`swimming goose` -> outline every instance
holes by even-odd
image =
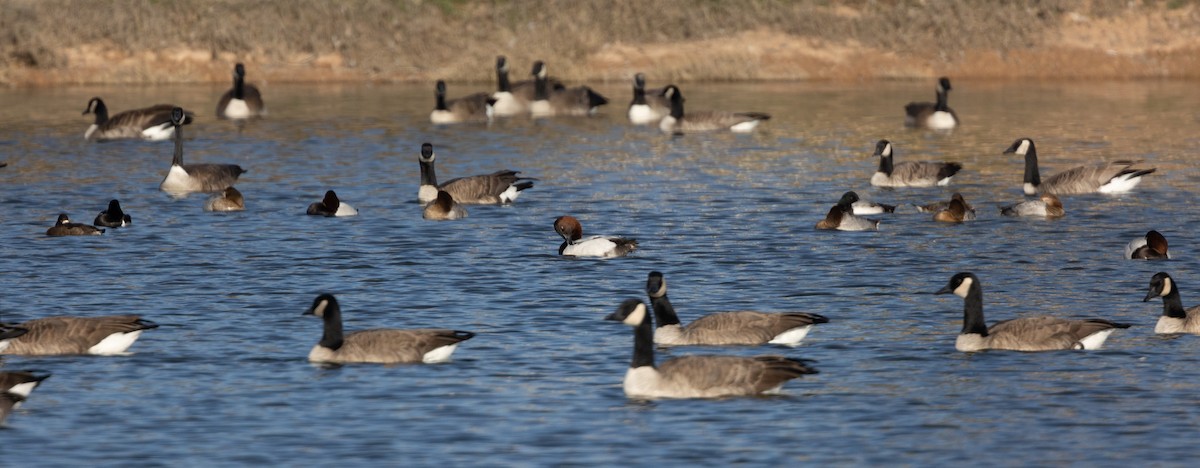
[[[564,256],[603,257],[607,258],[624,256],[636,249],[638,245],[637,239],[605,236],[594,236],[584,239],[582,226],[578,220],[571,216],[562,216],[555,219],[554,226],[555,230],[564,240],[558,250],[559,254]]]
[[[0,353],[1,353],[8,348],[12,340],[29,332],[26,329],[12,326],[0,323]]]
[[[0,392],[14,393],[23,397],[28,397],[34,389],[50,376],[50,374],[37,371],[0,371]]]
[[[216,114],[219,119],[245,119],[259,117],[265,114],[265,107],[260,92],[255,86],[244,83],[245,69],[243,63],[237,63],[234,68],[233,77],[233,88],[224,93],[219,100],[217,107]]]
[[[175,194],[184,194],[192,192],[218,192],[232,186],[237,180],[240,175],[246,171],[238,165],[232,164],[183,164],[183,148],[181,127],[184,114],[181,108],[176,107],[172,110],[171,121],[175,127],[174,137],[175,145],[172,163],[168,173],[160,184],[160,190]]]
[[[974,208],[967,203],[960,193],[955,192],[949,202],[943,202],[946,206],[936,211],[933,217],[934,221],[942,222],[959,223],[966,221],[971,221],[976,219],[976,214]]]
[[[841,205],[850,205],[852,209],[851,213],[855,215],[864,215],[888,213],[894,213],[895,206],[891,205],[881,204],[866,200],[862,200],[856,192],[852,191],[847,191],[837,203]]]
[[[99,235],[103,234],[106,230],[93,226],[80,223],[72,223],[66,213],[61,213],[58,217],[55,225],[47,230],[47,236],[55,237],[66,236]]]
[[[109,117],[107,107],[101,98],[93,96],[82,115],[95,114],[94,122],[85,132],[84,138],[102,141],[121,139],[141,139],[157,141],[171,138],[175,130],[171,118],[172,111],[176,106],[169,104],[161,104],[145,108],[125,111]],[[182,124],[191,124],[194,115],[186,110],[181,120]]]
[[[455,220],[467,217],[468,213],[459,203],[457,203],[449,193],[443,190],[438,190],[436,199],[425,206],[423,210],[423,218],[429,220]]]
[[[357,210],[351,206],[340,201],[336,194],[333,190],[327,190],[322,201],[311,203],[307,209],[307,215],[312,215],[330,217],[339,217],[354,216],[358,214]]]
[[[877,230],[881,220],[870,219],[861,217],[854,215],[852,206],[840,203],[831,207],[825,218],[815,224],[815,229],[826,230],[857,231]]]
[[[641,300],[629,299],[621,304],[617,310],[605,318],[634,327],[634,349],[632,361],[623,381],[624,393],[631,398],[710,398],[778,393],[786,382],[806,374],[816,374],[817,370],[808,365],[810,361],[774,356],[741,357],[733,356],[687,356],[667,360],[656,366],[654,356],[653,330],[650,316]]]
[[[1026,201],[1013,205],[1000,208],[1002,215],[1007,216],[1041,217],[1052,218],[1057,218],[1065,215],[1065,211],[1060,199],[1052,193],[1043,193],[1039,199]]]
[[[1151,230],[1144,235],[1129,242],[1125,249],[1125,259],[1170,259],[1167,241],[1163,235],[1157,231]]]
[[[490,174],[456,178],[438,185],[434,164],[436,156],[430,143],[423,143],[419,160],[421,175],[421,183],[418,194],[419,203],[427,204],[436,199],[438,190],[446,191],[460,204],[505,204],[514,202],[522,191],[533,186],[534,178],[518,177],[519,171],[501,170]]]
[[[646,287],[657,327],[654,333],[654,343],[660,345],[750,345],[779,344],[789,346],[797,346],[815,324],[827,323],[828,319],[822,315],[798,312],[772,313],[749,311],[722,312],[705,315],[683,327],[667,295],[667,284],[661,272],[654,271],[649,274]]]
[[[633,97],[628,109],[628,117],[631,123],[637,125],[654,124],[659,122],[662,118],[670,113],[670,102],[664,95],[665,88],[646,90],[644,73],[635,73],[633,84]]]
[[[123,354],[140,336],[143,330],[157,328],[158,324],[142,319],[136,315],[116,315],[93,317],[61,316],[29,320],[14,326],[26,329],[28,333],[13,340],[3,354],[26,355],[77,355],[81,354],[104,355],[114,355]]]
[[[100,212],[95,219],[93,224],[98,226],[113,227],[121,227],[131,225],[131,216],[123,212],[121,208],[118,200],[114,199],[110,201],[106,210]]]
[[[947,104],[948,92],[952,89],[948,77],[940,77],[936,91],[936,103],[926,102],[911,102],[905,106],[905,125],[911,127],[924,127],[936,130],[947,130],[955,128],[958,123],[958,119],[955,113]]]
[[[869,182],[874,186],[887,187],[919,187],[944,186],[949,184],[953,176],[962,169],[962,165],[958,163],[946,162],[914,162],[910,161],[893,164],[893,146],[888,140],[878,140],[873,156],[879,156],[879,166]]]
[[[958,351],[972,352],[990,349],[1025,351],[1042,351],[1076,349],[1099,349],[1111,333],[1119,328],[1127,328],[1131,325],[1099,319],[1069,320],[1046,316],[1025,317],[997,322],[990,327],[986,326],[983,313],[983,303],[981,283],[973,273],[963,272],[953,276],[947,285],[934,294],[952,293],[964,299],[964,324],[955,346]]]
[[[669,114],[663,117],[659,123],[659,127],[663,132],[675,134],[716,131],[731,131],[737,133],[747,133],[757,127],[760,122],[770,119],[770,114],[754,112],[695,111],[684,114],[684,99],[678,87],[674,85],[668,85],[663,92],[670,105]]]
[[[1028,138],[1018,138],[1003,154],[1015,154],[1025,156],[1025,172],[1023,182],[1023,190],[1026,195],[1036,195],[1039,191],[1058,194],[1109,193],[1120,193],[1129,191],[1140,183],[1142,176],[1155,172],[1156,168],[1142,169],[1133,167],[1142,161],[1122,160],[1077,166],[1060,172],[1044,180],[1040,178],[1036,148],[1033,141]]]
[[[435,108],[430,115],[431,122],[437,124],[469,122],[486,122],[491,120],[493,113],[493,105],[497,100],[487,93],[481,92],[450,100],[446,100],[446,83],[440,79],[436,84],[436,95]]]
[[[243,194],[234,187],[230,186],[207,200],[204,209],[206,211],[219,211],[223,212],[234,211],[241,211],[245,210]]]
[[[0,392],[0,425],[4,424],[7,418],[12,412],[25,398],[17,394],[6,392]]]
[[[594,114],[599,107],[608,103],[608,99],[586,86],[580,86],[572,88],[566,88],[560,84],[555,86],[549,82],[545,64],[541,61],[535,61],[532,71],[534,78],[534,99],[530,104],[529,108],[533,117],[568,116],[586,116]]]
[[[387,364],[410,363],[432,363],[448,361],[458,345],[476,335],[471,332],[447,329],[370,329],[343,334],[341,312],[337,301],[332,294],[321,294],[314,301],[312,305],[304,314],[317,316],[323,320],[324,328],[322,339],[310,351],[308,358],[310,362],[333,363],[378,363]]]
[[[1159,272],[1152,277],[1148,294],[1144,297],[1144,303],[1156,297],[1161,297],[1163,302],[1163,312],[1155,326],[1155,333],[1162,334],[1175,334],[1179,333],[1200,334],[1200,305],[1185,309],[1176,285],[1170,275],[1164,272]]]

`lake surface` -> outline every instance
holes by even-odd
[[[147,332],[124,357],[3,357],[4,369],[41,369],[54,373],[0,429],[4,458],[40,465],[210,466],[215,465],[816,465],[1189,465],[1199,452],[1189,436],[1200,422],[1200,338],[1155,336],[1161,301],[1141,302],[1155,271],[1171,272],[1188,307],[1200,300],[1196,243],[1200,93],[1187,82],[1001,83],[955,81],[950,100],[963,122],[951,135],[902,128],[904,103],[933,98],[933,83],[691,85],[683,88],[690,109],[760,110],[774,116],[755,133],[670,136],[625,122],[626,84],[597,87],[615,102],[595,118],[532,121],[521,117],[483,125],[437,127],[429,123],[433,86],[265,86],[270,117],[240,127],[212,116],[223,85],[0,90],[0,220],[7,235],[0,251],[5,280],[0,319],[8,323],[49,315],[139,314],[163,326]],[[658,359],[696,353],[740,355],[775,354],[812,359],[821,373],[793,381],[775,397],[647,402],[628,400],[620,387],[633,348],[630,328],[602,319],[627,297],[645,298],[646,275],[663,271],[682,321],[723,310],[806,311],[829,316],[800,346],[660,349]],[[168,101],[197,111],[196,123],[185,128],[186,161],[236,163],[248,169],[237,185],[247,199],[244,213],[205,213],[201,194],[176,200],[157,190],[171,160],[171,142],[87,143],[81,138],[92,117],[79,115],[92,95],[103,96],[113,112]],[[1105,318],[1135,324],[1092,352],[963,354],[953,348],[962,320],[962,299],[931,295],[959,270],[980,275],[989,322],[1031,314]],[[447,363],[436,365],[319,367],[305,360],[321,333],[321,320],[301,315],[321,291],[338,295],[347,329],[445,327],[477,332]],[[1022,158],[1001,153],[1014,139],[1034,138],[1045,174],[1099,159],[1143,159],[1159,169],[1130,194],[1064,196],[1067,217],[1052,221],[1001,218],[996,207],[1021,201]],[[512,206],[472,206],[463,222],[424,222],[417,198],[419,146],[434,143],[441,180],[511,168],[540,180]],[[869,187],[875,141],[892,139],[898,160],[950,160],[966,166],[949,187],[887,190]],[[585,260],[558,257],[553,219],[568,213],[581,219],[586,233],[636,237],[642,248],[625,259]],[[813,226],[845,190],[903,207],[872,233],[815,232]],[[48,238],[44,233],[61,211],[87,223],[115,197],[135,223],[91,238]],[[953,226],[936,224],[910,205],[947,199],[958,190],[979,210],[979,221]],[[1167,235],[1174,261],[1152,263],[1122,260],[1123,245],[1151,228]],[[329,188],[361,211],[355,218],[317,218],[303,212]],[[451,85],[451,97],[491,88]]]

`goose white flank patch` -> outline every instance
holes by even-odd
[[[870,182],[873,186],[888,187],[927,187],[948,185],[952,179],[962,168],[962,164],[950,162],[910,162],[894,163],[893,144],[887,140],[878,140],[873,155],[879,158],[878,168],[871,178]]]
[[[1023,189],[1026,195],[1034,195],[1038,193],[1069,194],[1100,193],[1122,193],[1130,191],[1140,183],[1143,176],[1156,172],[1156,168],[1143,168],[1135,167],[1142,161],[1130,160],[1122,160],[1077,166],[1062,171],[1043,180],[1041,179],[1036,147],[1031,138],[1018,138],[1004,153],[1024,156],[1025,166]]]
[[[1170,258],[1167,239],[1162,234],[1155,230],[1150,230],[1143,236],[1134,239],[1127,244],[1124,254],[1124,258],[1129,259],[1164,260]]]
[[[243,211],[245,207],[244,197],[239,190],[231,186],[218,193],[206,201],[204,209],[207,211],[223,212],[238,211]]]
[[[245,68],[243,63],[237,63],[234,68],[233,75],[233,87],[220,97],[216,111],[216,116],[220,119],[247,119],[260,117],[267,112],[260,92],[255,86],[245,83]]]
[[[543,61],[536,61],[533,66],[532,73],[534,80],[534,98],[529,107],[532,116],[536,118],[558,116],[589,116],[595,113],[599,107],[608,104],[608,99],[586,86],[581,86],[570,88],[564,86],[551,84],[547,74],[547,68]]]
[[[670,113],[670,101],[664,96],[665,88],[646,90],[644,74],[639,72],[634,75],[632,97],[627,114],[631,124],[639,125],[658,124],[662,118]]]
[[[1036,200],[1029,200],[1013,205],[1001,207],[1001,214],[1005,216],[1058,218],[1065,215],[1065,211],[1060,199],[1056,196],[1050,193],[1044,193]]]
[[[1178,289],[1178,285],[1168,273],[1158,272],[1151,279],[1148,292],[1144,299],[1145,303],[1157,297],[1161,297],[1163,304],[1163,312],[1155,326],[1155,333],[1160,334],[1200,334],[1200,305],[1185,309]]]
[[[671,359],[659,364],[655,364],[652,321],[644,303],[636,299],[627,299],[606,320],[621,322],[634,328],[634,350],[631,364],[624,378],[623,386],[626,397],[642,399],[677,398],[712,398],[779,393],[786,382],[806,374],[816,374],[817,370],[809,366],[810,361],[774,356],[739,357],[735,356],[688,356]]]
[[[7,392],[16,394],[26,398],[45,380],[50,377],[50,374],[39,371],[0,371],[0,392]]]
[[[721,312],[705,315],[683,326],[667,295],[667,284],[661,272],[649,272],[646,287],[657,327],[654,333],[654,343],[660,345],[752,345],[777,344],[796,347],[814,325],[829,322],[828,318],[818,314],[795,312],[772,313],[752,311]]]
[[[323,363],[371,363],[390,364],[413,363],[434,363],[447,361],[460,343],[476,336],[471,332],[447,329],[373,329],[344,333],[340,305],[332,294],[320,294],[304,314],[313,315],[323,320],[324,330],[321,340],[311,350],[308,357],[309,361]]]
[[[896,207],[893,205],[882,204],[867,200],[863,200],[855,191],[849,191],[844,193],[838,203],[840,205],[850,205],[852,209],[851,213],[855,215],[865,215],[889,213],[894,213]]]
[[[467,211],[458,203],[453,198],[449,193],[443,190],[439,190],[436,199],[423,207],[423,219],[439,221],[463,219],[468,216]]]
[[[461,123],[466,122],[489,122],[493,116],[493,109],[496,99],[487,93],[480,92],[451,100],[447,100],[446,95],[447,90],[445,81],[438,80],[435,86],[435,108],[430,115],[431,122],[437,124]]]
[[[948,77],[940,77],[936,90],[936,102],[911,102],[905,106],[905,125],[911,127],[922,127],[937,130],[949,130],[955,128],[958,124],[958,118],[956,114],[948,105],[948,93],[952,89]]]
[[[762,121],[769,120],[771,116],[765,113],[755,112],[694,111],[685,112],[684,107],[685,100],[679,88],[675,85],[667,85],[663,92],[670,105],[670,113],[660,119],[659,126],[664,133],[676,134],[721,131],[730,131],[736,133],[747,133],[753,131]]]
[[[8,417],[19,404],[25,400],[25,398],[18,394],[7,392],[0,392],[0,425],[4,424]]]
[[[144,330],[157,328],[158,324],[142,319],[137,314],[93,317],[61,316],[36,319],[14,325],[29,332],[11,341],[10,346],[2,353],[18,355],[117,355],[124,354],[140,336]]]
[[[97,226],[112,227],[122,227],[132,225],[131,216],[123,211],[118,200],[114,199],[109,202],[107,209],[100,212],[92,223]]]
[[[990,349],[1024,351],[1041,351],[1082,349],[1091,350],[1100,348],[1111,333],[1117,329],[1127,328],[1131,325],[1100,319],[1069,320],[1046,316],[1025,317],[998,322],[988,327],[984,321],[982,289],[980,281],[973,273],[963,272],[953,276],[947,285],[934,294],[952,293],[964,299],[964,315],[962,331],[956,340],[956,349],[963,352],[973,352]]]
[[[565,256],[588,257],[603,257],[607,258],[624,256],[633,251],[639,246],[636,239],[606,236],[594,236],[583,239],[583,229],[579,221],[571,216],[562,216],[555,219],[554,226],[555,231],[564,239],[558,250],[559,254]]]
[[[446,191],[460,204],[506,204],[514,202],[523,191],[532,187],[535,178],[519,177],[520,171],[502,170],[490,174],[456,178],[438,185],[435,167],[436,156],[431,143],[424,143],[418,158],[421,176],[418,194],[418,199],[421,204],[427,204],[435,200],[439,190]]]
[[[175,144],[172,164],[166,176],[160,184],[160,190],[177,195],[182,195],[195,192],[203,192],[208,193],[221,191],[233,185],[245,170],[234,164],[183,164],[183,149],[181,125],[184,114],[182,110],[177,107],[171,111],[171,122],[175,127],[174,138]]]
[[[99,97],[92,97],[82,115],[94,114],[94,121],[85,132],[84,139],[102,141],[121,139],[165,140],[171,138],[176,130],[171,120],[172,110],[177,107],[171,104],[160,104],[145,108],[125,111],[110,117],[104,101]],[[190,124],[194,117],[191,111],[185,111],[181,120],[181,125]]]
[[[328,190],[321,201],[315,202],[309,205],[307,209],[307,215],[331,217],[340,217],[355,216],[359,213],[355,208],[341,201],[337,195],[333,190]]]
[[[65,213],[61,213],[58,217],[55,225],[48,229],[46,234],[51,237],[74,236],[99,235],[103,234],[106,230],[95,226],[78,223],[74,223],[70,221],[69,216]]]

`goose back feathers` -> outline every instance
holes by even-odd
[[[84,139],[101,141],[123,139],[164,140],[171,138],[175,130],[171,117],[172,111],[176,106],[169,104],[160,104],[149,107],[121,112],[110,117],[104,101],[99,97],[92,97],[82,115],[94,114],[94,121],[85,132]],[[185,111],[179,125],[190,124],[195,117],[190,111]]]
[[[910,161],[898,163],[894,163],[893,145],[887,140],[878,140],[873,155],[879,157],[879,165],[870,182],[873,186],[888,187],[920,187],[943,186],[948,185],[951,181],[952,177],[962,169],[962,164],[950,162],[916,162]]]
[[[662,132],[676,134],[718,131],[731,131],[737,133],[747,133],[756,128],[762,121],[769,120],[771,116],[765,113],[753,112],[695,111],[685,112],[684,107],[685,100],[677,85],[668,85],[663,89],[664,97],[669,101],[670,111],[666,116],[662,117],[659,123]]]
[[[430,143],[423,143],[419,159],[421,179],[418,195],[419,203],[426,204],[436,200],[438,190],[447,191],[456,202],[463,204],[507,204],[515,201],[522,191],[532,187],[535,178],[519,177],[520,171],[502,170],[489,174],[457,178],[438,184],[435,167],[436,156]]]
[[[497,100],[488,93],[481,92],[450,100],[446,100],[446,83],[440,80],[436,82],[435,93],[435,108],[431,113],[430,118],[432,123],[441,124],[467,122],[485,122],[490,121],[493,115],[493,106]]]
[[[1157,168],[1143,168],[1135,167],[1142,161],[1124,160],[1097,163],[1069,168],[1043,180],[1040,175],[1036,147],[1031,138],[1018,138],[1004,153],[1024,156],[1025,166],[1023,189],[1026,195],[1034,195],[1040,192],[1058,194],[1109,193],[1120,193],[1130,191],[1141,182],[1142,177],[1155,172]]]
[[[114,355],[123,354],[140,336],[143,330],[158,328],[157,324],[143,319],[136,315],[116,315],[93,317],[59,316],[31,320],[15,325],[28,331],[28,333],[13,340],[3,354],[30,355]]]

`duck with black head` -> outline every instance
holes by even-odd
[[[100,212],[94,221],[93,225],[108,227],[122,227],[131,225],[131,216],[123,211],[118,200],[114,199],[109,202],[107,209]]]
[[[310,204],[307,210],[307,215],[331,217],[338,217],[355,216],[359,213],[355,208],[341,201],[337,195],[333,190],[328,190],[321,201]]]

